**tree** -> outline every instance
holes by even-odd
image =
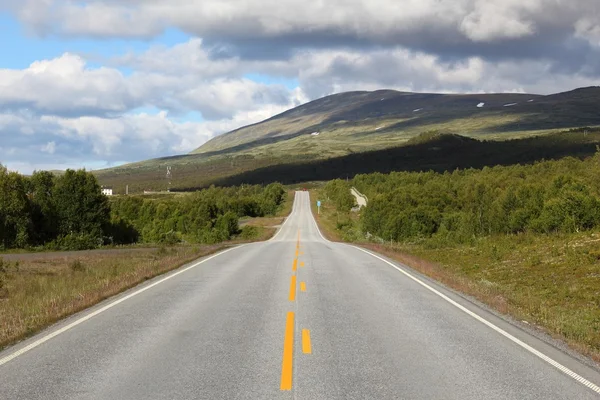
[[[88,235],[97,238],[102,238],[104,230],[108,225],[110,220],[110,210],[107,197],[101,193],[101,189],[94,175],[84,170],[67,170],[64,175],[56,178],[53,195],[59,220],[58,228],[59,234],[64,235],[75,233]]]
[[[33,226],[33,231],[32,235],[36,244],[41,244],[55,239],[58,233],[58,217],[53,196],[54,182],[54,175],[46,171],[35,171],[29,180],[29,196],[31,203],[31,215]]]
[[[26,192],[26,183],[24,179],[20,174],[13,172],[8,172],[6,168],[0,165],[0,246],[4,248],[21,247],[26,247],[29,243],[29,233],[31,229],[31,223],[29,202]]]

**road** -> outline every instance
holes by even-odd
[[[599,399],[600,375],[598,371],[472,303],[400,265],[376,257],[350,245],[327,242],[321,237],[310,211],[308,193],[297,192],[292,213],[272,241],[244,245],[204,259],[131,290],[56,325],[17,346],[0,353],[0,399],[110,399],[512,399]]]
[[[358,205],[359,209],[367,206],[367,198],[359,192],[354,188],[351,188],[351,193],[355,198],[356,202]]]

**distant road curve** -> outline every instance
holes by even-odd
[[[351,193],[355,198],[359,209],[363,207],[366,207],[368,201],[367,197],[360,193],[356,188],[352,187],[351,189]]]

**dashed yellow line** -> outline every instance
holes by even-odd
[[[293,363],[294,332],[294,312],[288,312],[286,320],[286,324],[284,340],[284,345],[282,365],[281,380],[280,389],[283,391],[288,391],[292,389]]]
[[[292,269],[295,273],[297,270],[298,259],[296,257],[293,261],[293,267]]]
[[[310,337],[310,330],[306,329],[302,329],[302,349],[304,354],[312,354],[311,342]]]
[[[304,267],[305,263],[304,262],[300,262],[300,267]]]
[[[296,275],[292,275],[291,280],[290,287],[289,300],[291,301],[295,301],[296,293]]]
[[[306,286],[305,282],[300,282],[300,290],[303,292],[307,291],[306,290]]]

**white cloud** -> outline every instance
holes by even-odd
[[[55,141],[51,141],[41,147],[40,151],[50,154],[54,154],[56,150],[56,143]]]
[[[198,67],[191,62],[182,64],[177,70],[161,63],[154,66],[159,72],[136,72],[127,77],[113,67],[88,68],[84,59],[79,56],[67,53],[52,60],[36,61],[24,70],[0,69],[0,107],[16,110],[29,110],[33,113],[64,116],[117,116],[133,109],[150,105],[163,109],[181,111],[199,111],[207,119],[230,117],[240,110],[255,110],[267,104],[289,104],[289,91],[281,86],[262,84],[240,77],[215,76],[210,74],[206,77],[198,73]],[[185,59],[186,53],[175,53],[170,60]],[[217,70],[220,63],[205,62],[207,68]],[[139,57],[140,63],[147,59],[148,54]]]
[[[14,164],[33,157],[39,165],[50,165],[61,156],[67,166],[81,160],[98,165],[187,152],[216,135],[261,120],[319,96],[345,91],[387,88],[410,91],[449,92],[519,92],[551,93],[600,83],[600,11],[595,0],[287,0],[171,0],[27,0],[20,2],[0,0],[0,9],[10,9],[30,31],[43,35],[66,35],[72,37],[154,37],[170,27],[198,36],[173,46],[153,46],[146,51],[115,55],[104,60],[105,66],[92,69],[85,58],[68,52],[53,59],[38,61],[23,69],[0,69],[0,160]],[[300,83],[295,89],[268,82],[269,77]],[[203,121],[183,122],[189,112],[202,114]],[[120,66],[133,70],[131,74],[120,73]],[[258,75],[262,77],[259,82],[248,77]],[[144,113],[138,110],[159,110]]]
[[[575,30],[576,36],[584,39],[588,41],[592,46],[600,47],[600,6],[596,14],[592,16],[587,16],[579,20],[575,25]]]
[[[29,68],[23,70],[5,69],[0,69],[0,107],[15,109],[31,109],[46,113],[92,113],[103,114],[117,112],[123,112],[136,105],[136,101],[127,90],[126,80],[118,70],[109,68],[87,69],[84,61],[81,57],[67,53],[59,57],[51,60],[37,61],[31,64]]]
[[[517,38],[532,35],[535,31],[535,23],[532,17],[543,5],[541,0],[504,0],[500,2],[496,2],[485,0],[483,1],[476,1],[472,11],[464,17],[460,25],[461,31],[469,38],[475,41],[487,41],[496,39],[513,38]]]
[[[441,42],[455,42],[459,40],[487,41],[518,38],[533,35],[547,28],[573,29],[581,17],[598,15],[597,0],[349,0],[173,0],[169,1],[143,0],[116,1],[112,0],[28,0],[11,6],[21,20],[37,32],[108,37],[154,37],[168,27],[175,27],[201,37],[249,39],[254,38],[277,39],[283,36],[316,36],[325,34],[339,37],[368,39],[375,42],[389,43],[390,38],[400,39],[396,44],[405,45],[421,33],[438,33],[437,40]]]

